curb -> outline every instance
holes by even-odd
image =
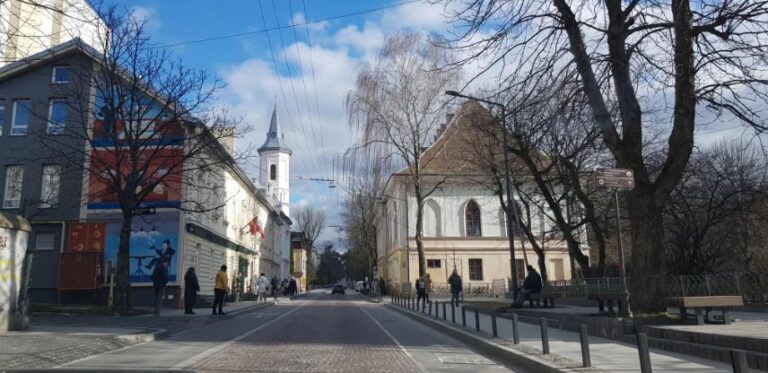
[[[541,358],[535,353],[528,353],[506,346],[502,343],[503,339],[490,337],[485,338],[445,323],[425,317],[420,314],[386,303],[385,306],[442,333],[451,337],[490,357],[506,364],[537,372],[560,373],[585,372],[602,372],[601,370],[593,368],[571,368],[559,365]]]
[[[269,301],[260,303],[245,307],[239,309],[231,312],[227,312],[224,319],[228,319],[228,318],[236,316],[243,313],[275,305],[276,303],[273,301]],[[213,317],[213,315],[210,316]]]
[[[384,299],[382,298],[372,298],[368,296],[361,293],[357,292],[357,296],[358,295],[362,297],[368,301],[372,303],[378,304],[384,302]]]
[[[142,343],[151,342],[168,338],[170,335],[169,331],[164,329],[142,328],[139,332],[131,334],[116,335],[115,338],[123,340],[127,340],[132,341],[138,343]]]

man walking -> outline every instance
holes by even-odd
[[[278,296],[279,278],[275,275],[274,274],[270,284],[271,286],[271,295],[275,300],[276,301]]]
[[[217,272],[215,280],[214,292],[215,296],[213,304],[213,315],[226,315],[222,310],[225,296],[228,292],[228,287],[227,266],[222,264],[220,271]],[[217,311],[217,306],[218,308],[218,314]]]
[[[289,296],[293,297],[294,296],[296,295],[298,286],[295,278],[291,277],[291,278],[289,281],[288,290]]]
[[[154,313],[156,316],[160,316],[160,309],[164,295],[164,288],[168,281],[167,263],[163,261],[158,265],[156,265],[151,276],[153,284],[154,296]]]
[[[193,308],[196,303],[197,293],[200,289],[198,280],[195,271],[194,267],[190,267],[186,273],[184,279],[185,283],[184,292],[185,314],[196,314],[193,312]]]
[[[265,275],[264,273],[261,273],[257,281],[258,288],[257,301],[266,301],[266,293],[267,289],[269,286],[269,281]]]
[[[422,312],[426,307],[426,302],[428,301],[427,297],[427,293],[426,276],[421,276],[423,277],[418,278],[416,282],[416,288],[417,298],[416,305],[422,304]]]
[[[462,290],[462,279],[458,274],[456,269],[454,268],[452,273],[448,280],[450,285],[451,293],[451,304],[457,307],[459,306],[459,295]]]
[[[518,307],[521,307],[525,300],[529,298],[530,294],[537,294],[541,292],[542,286],[542,281],[541,277],[532,265],[527,265],[528,274],[525,279],[521,290],[518,294],[515,305]]]

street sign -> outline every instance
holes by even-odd
[[[597,169],[596,172],[597,183],[598,187],[615,189],[630,190],[634,188],[634,178],[633,171],[629,169],[622,169],[615,168],[611,169]]]

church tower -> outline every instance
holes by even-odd
[[[268,195],[272,195],[280,202],[280,206],[286,215],[289,215],[290,193],[289,183],[290,161],[292,151],[286,146],[283,134],[279,124],[275,105],[272,113],[270,125],[265,143],[258,150],[260,157],[260,180],[262,184],[266,186]]]

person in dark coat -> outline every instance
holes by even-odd
[[[296,295],[297,291],[297,283],[295,279],[293,278],[291,278],[289,282],[288,288],[289,296],[293,296]]]
[[[196,314],[193,312],[193,308],[196,303],[197,298],[197,294],[200,290],[199,283],[195,271],[194,267],[190,267],[187,271],[184,278],[185,284],[184,289],[185,310],[185,314]]]
[[[541,277],[535,269],[531,265],[527,265],[528,274],[524,281],[522,288],[519,292],[516,302],[516,306],[521,306],[525,300],[529,298],[530,294],[537,294],[541,292],[542,288],[542,281]]]
[[[164,297],[164,289],[168,281],[168,271],[167,267],[168,265],[165,261],[161,261],[160,265],[156,265],[153,271],[151,278],[153,283],[154,295],[154,312],[156,316],[160,316],[160,309],[163,297]]]
[[[452,273],[448,280],[450,285],[451,293],[451,304],[457,307],[459,306],[459,295],[462,290],[462,280],[456,269],[454,268]]]
[[[275,275],[274,274],[270,284],[271,286],[271,294],[273,298],[277,299],[279,290],[279,280],[277,276]]]

